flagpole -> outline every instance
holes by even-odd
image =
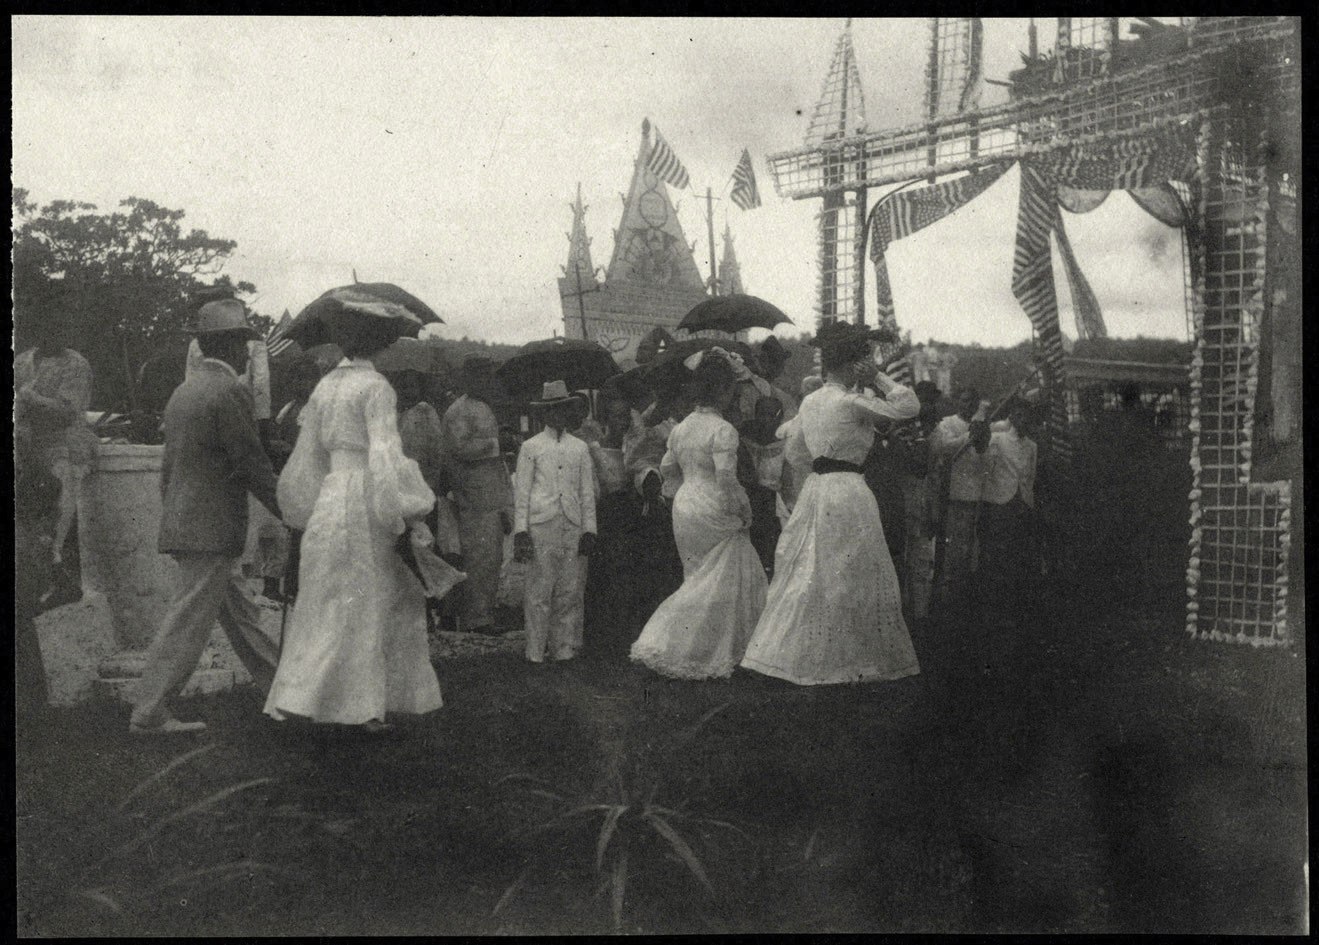
[[[582,326],[583,336],[583,340],[590,340],[587,331],[587,320],[584,305],[584,293],[582,287],[580,260],[574,266],[576,277],[577,296],[579,304],[579,310]]]
[[[711,187],[707,186],[707,222],[711,275],[711,295],[719,295],[716,266],[716,253],[715,248],[712,209],[713,200]]]

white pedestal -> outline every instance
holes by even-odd
[[[78,500],[79,530],[84,600],[43,614],[37,622],[54,705],[74,705],[100,696],[128,700],[144,665],[146,653],[173,594],[176,566],[170,557],[156,552],[161,510],[159,489],[163,447],[125,444],[99,444],[92,470],[84,478]],[[184,695],[214,693],[252,682],[218,625],[197,669],[184,689]],[[279,612],[262,614],[273,637],[278,638]]]

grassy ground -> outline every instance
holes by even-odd
[[[256,694],[240,692],[194,701],[185,713],[211,723],[203,740],[172,743],[128,739],[124,710],[101,706],[59,711],[41,731],[21,733],[16,751],[19,934],[538,934],[610,930],[608,902],[593,895],[598,820],[564,832],[528,833],[558,811],[557,802],[500,779],[528,773],[573,800],[657,790],[657,803],[740,824],[745,835],[677,820],[714,893],[704,891],[669,843],[653,832],[632,831],[623,930],[659,932],[746,931],[1300,932],[1304,930],[1306,837],[1303,661],[1298,655],[1190,642],[1182,636],[1179,608],[1122,614],[1062,597],[1026,629],[999,632],[938,622],[913,629],[924,672],[911,680],[863,687],[801,689],[750,675],[704,684],[666,681],[616,659],[530,666],[507,648],[438,662],[446,707],[382,739],[281,727],[260,716]],[[137,783],[196,746],[205,749],[119,807]],[[676,732],[720,708],[686,745],[674,745]],[[189,813],[188,806],[250,781],[254,783]],[[502,895],[527,866],[526,880],[494,916]]]

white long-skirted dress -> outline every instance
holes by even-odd
[[[745,668],[803,685],[890,680],[919,673],[919,665],[901,610],[900,586],[887,546],[875,497],[859,472],[816,472],[807,479],[777,546],[774,577],[763,612],[740,665]],[[884,400],[868,393],[853,393],[833,381],[805,398],[799,412],[800,425],[794,433],[813,459],[825,458],[860,466],[873,444],[875,421],[881,418],[904,420],[916,416],[920,405],[912,390],[897,385]]]
[[[685,577],[680,588],[660,604],[631,648],[631,658],[660,674],[676,678],[699,679],[730,676],[740,659],[764,603],[767,587],[766,575],[749,537],[750,513],[747,501],[735,505],[719,482],[719,476],[735,485],[738,433],[711,408],[699,407],[672,430],[660,471],[667,483],[678,477],[681,482],[673,501],[672,516],[675,539]]]
[[[303,531],[298,594],[286,630],[279,663],[264,711],[278,720],[290,714],[328,723],[357,724],[384,719],[386,712],[422,714],[442,706],[439,684],[429,659],[424,591],[393,547],[408,521],[423,516],[436,501],[417,464],[402,453],[393,388],[366,359],[345,360],[319,382],[302,413],[298,442],[280,477],[277,493],[285,523]]]

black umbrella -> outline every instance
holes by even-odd
[[[711,297],[699,303],[687,313],[677,327],[688,331],[715,330],[733,333],[753,328],[773,329],[777,324],[792,323],[783,312],[772,304],[754,296],[738,294]]]
[[[575,339],[553,338],[526,344],[498,368],[496,374],[513,397],[523,399],[538,399],[546,382],[564,380],[569,390],[598,389],[611,377],[619,373],[619,368],[607,350],[593,342]]]
[[[356,312],[393,321],[400,337],[416,337],[423,325],[442,321],[429,306],[399,287],[388,283],[355,283],[329,290],[305,307],[293,320],[285,335],[307,348],[332,341],[326,321],[343,312]]]

